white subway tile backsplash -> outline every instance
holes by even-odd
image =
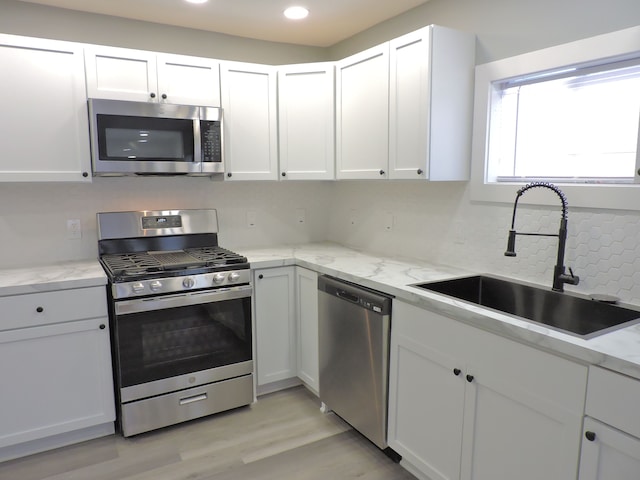
[[[0,190],[0,268],[7,268],[97,258],[97,238],[95,214],[100,211],[182,208],[218,208],[220,244],[233,249],[306,243],[330,240],[356,248],[462,267],[473,271],[499,274],[550,285],[557,252],[557,238],[518,236],[516,243],[517,258],[504,257],[512,213],[512,204],[482,204],[469,202],[467,183],[461,182],[430,183],[419,181],[259,182],[212,182],[206,178],[95,178],[92,184],[4,184]],[[572,208],[570,197],[568,237],[565,263],[580,277],[580,285],[565,288],[586,293],[606,293],[621,297],[624,301],[640,304],[640,212],[590,211]],[[515,227],[519,231],[557,233],[561,208],[532,206],[520,203]],[[82,238],[71,241],[66,238],[66,221],[71,217],[82,221]],[[255,212],[255,227],[247,227],[247,212]],[[295,222],[301,208],[305,210],[305,223]]]

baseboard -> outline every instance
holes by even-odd
[[[113,422],[107,423],[47,437],[1,448],[0,449],[0,462],[6,461],[38,453],[97,438],[114,434],[115,430]]]
[[[264,395],[296,386],[303,385],[302,381],[296,377],[291,378],[282,380],[270,383],[263,385],[258,385],[256,388],[256,392],[257,396]]]

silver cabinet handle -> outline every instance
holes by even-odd
[[[205,393],[201,394],[189,397],[186,397],[179,400],[179,404],[181,405],[185,405],[196,402],[200,401],[205,400],[207,399],[207,395],[208,394]]]

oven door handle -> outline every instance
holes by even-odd
[[[235,287],[170,295],[121,301],[115,302],[115,311],[116,315],[123,315],[158,310],[225,301],[250,297],[252,293],[252,285],[244,285]]]

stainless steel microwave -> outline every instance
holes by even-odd
[[[98,176],[135,175],[211,175],[224,172],[222,131],[222,112],[220,108],[96,99],[90,99],[88,103],[90,122],[91,149],[93,175]]]

